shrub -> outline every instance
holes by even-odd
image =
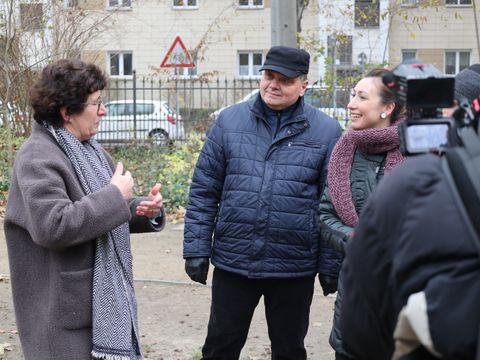
[[[25,138],[20,136],[16,136],[11,129],[0,127],[0,201],[4,200],[5,195],[10,186],[10,181],[12,169],[13,162],[15,155],[16,151],[18,150],[25,140]]]
[[[120,161],[124,164],[124,168],[132,173],[135,182],[134,194],[138,196],[145,196],[156,182],[160,182],[162,186],[162,194],[165,200],[165,209],[168,214],[174,213],[186,206],[189,188],[195,165],[203,143],[199,137],[190,137],[185,143],[172,148],[168,148],[151,145],[139,145],[126,147],[108,148],[107,149],[116,162]],[[4,128],[0,128],[0,205],[4,202],[9,187],[13,161],[16,152],[26,138],[15,136]]]
[[[142,146],[127,148],[121,148],[111,149],[110,152],[116,161],[122,161],[126,169],[130,171],[134,177],[135,181],[135,195],[142,196],[147,195],[151,187],[158,181],[162,184],[162,194],[165,200],[165,210],[170,214],[185,207],[188,199],[188,193],[194,168],[203,143],[199,137],[190,137],[186,142],[173,149],[166,149],[161,147],[151,146]]]

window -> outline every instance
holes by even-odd
[[[189,53],[193,61],[193,62],[196,66],[194,67],[179,67],[175,68],[175,74],[183,77],[188,78],[197,76],[198,72],[197,68],[197,55],[195,51],[189,49]]]
[[[338,35],[328,35],[328,51],[327,56],[336,62],[334,63],[344,67],[346,66],[348,67],[352,65],[352,36]]]
[[[131,0],[108,0],[108,7],[111,8],[130,8],[131,6]]]
[[[20,3],[20,19],[22,30],[34,32],[41,31],[43,28],[43,4],[39,3]]]
[[[65,0],[65,7],[70,8],[74,8],[79,6],[79,0]]]
[[[139,115],[149,115],[154,113],[154,104],[152,103],[137,103],[136,106],[136,114]]]
[[[239,8],[263,8],[264,6],[264,1],[262,0],[239,0],[238,3]]]
[[[470,0],[446,0],[445,3],[447,5],[472,5],[472,1]]]
[[[402,62],[404,62],[408,60],[412,60],[417,58],[417,52],[416,50],[406,49],[404,50],[402,50]]]
[[[470,51],[452,51],[448,50],[450,51],[445,51],[445,74],[450,75],[454,75],[466,68],[470,66]]]
[[[132,76],[133,72],[132,58],[133,56],[131,52],[110,52],[107,57],[108,63],[109,74],[112,76]]]
[[[379,0],[355,0],[355,27],[379,27],[379,17],[380,11],[379,4]]]
[[[198,9],[198,0],[173,0],[173,8],[176,9]]]
[[[404,6],[417,6],[419,2],[419,0],[402,0],[401,5]]]
[[[261,75],[259,71],[262,65],[263,61],[263,56],[262,52],[258,51],[259,52],[239,52],[238,57],[238,75],[242,77],[260,77]]]

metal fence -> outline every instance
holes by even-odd
[[[213,79],[204,77],[163,79],[153,78],[138,78],[135,73],[131,79],[110,79],[108,86],[103,92],[102,96],[108,113],[100,121],[100,130],[96,137],[100,141],[111,145],[136,142],[151,142],[161,145],[184,140],[190,135],[197,135],[203,137],[222,109],[250,97],[258,92],[259,80],[246,80],[219,78]],[[346,107],[349,97],[349,90],[339,87],[334,95],[321,81],[310,80],[310,85],[305,94],[305,101],[342,121],[346,116]],[[23,128],[31,123],[31,118],[15,111],[11,122],[18,132],[28,135],[29,131]],[[0,114],[0,122],[7,119],[9,112],[6,107]]]
[[[204,136],[208,128],[215,119],[218,110],[242,100],[258,88],[258,80],[235,80],[221,79],[209,80],[200,78],[184,79],[175,78],[166,80],[147,78],[137,79],[135,72],[132,79],[110,79],[108,88],[104,90],[103,95],[107,110],[107,115],[102,118],[100,130],[96,137],[100,141],[108,143],[118,143],[136,141],[152,141],[159,144],[168,143],[172,141],[182,141],[192,134]]]
[[[102,118],[100,131],[97,135],[98,140],[107,143],[143,142],[148,141],[159,144],[165,144],[174,141],[182,141],[192,134],[203,136],[223,108],[248,98],[257,92],[259,84],[258,80],[221,79],[193,78],[176,78],[165,80],[150,78],[144,78],[138,79],[134,72],[132,79],[110,79],[108,88],[104,92],[104,99],[107,109],[107,115]],[[310,85],[305,94],[305,101],[335,117],[341,121],[346,120],[346,106],[349,100],[349,88],[338,88],[335,94],[320,81],[310,81]]]

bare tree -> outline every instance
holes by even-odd
[[[4,126],[10,126],[16,131],[23,134],[28,134],[30,127],[30,119],[28,115],[26,100],[28,91],[34,80],[37,71],[49,62],[62,58],[79,58],[81,50],[100,33],[113,24],[115,11],[106,12],[102,8],[98,9],[89,2],[66,8],[64,0],[54,0],[42,3],[21,3],[17,0],[3,0],[0,6],[0,77],[0,101],[17,109],[16,115],[22,115],[15,118],[15,122],[4,122]],[[3,106],[4,114],[8,110]]]
[[[302,32],[302,28],[301,23],[303,16],[304,11],[306,7],[308,7],[310,0],[297,0],[296,6],[297,8],[297,32],[300,33]]]

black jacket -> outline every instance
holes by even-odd
[[[360,219],[354,237],[346,249],[346,257],[342,271],[345,289],[342,307],[341,328],[346,349],[358,359],[390,359],[394,348],[393,334],[398,314],[411,294],[424,292],[426,297],[429,331],[435,349],[447,359],[473,359],[476,347],[480,321],[480,262],[473,236],[469,232],[441,167],[441,158],[431,155],[410,159],[384,178],[372,195]]]

